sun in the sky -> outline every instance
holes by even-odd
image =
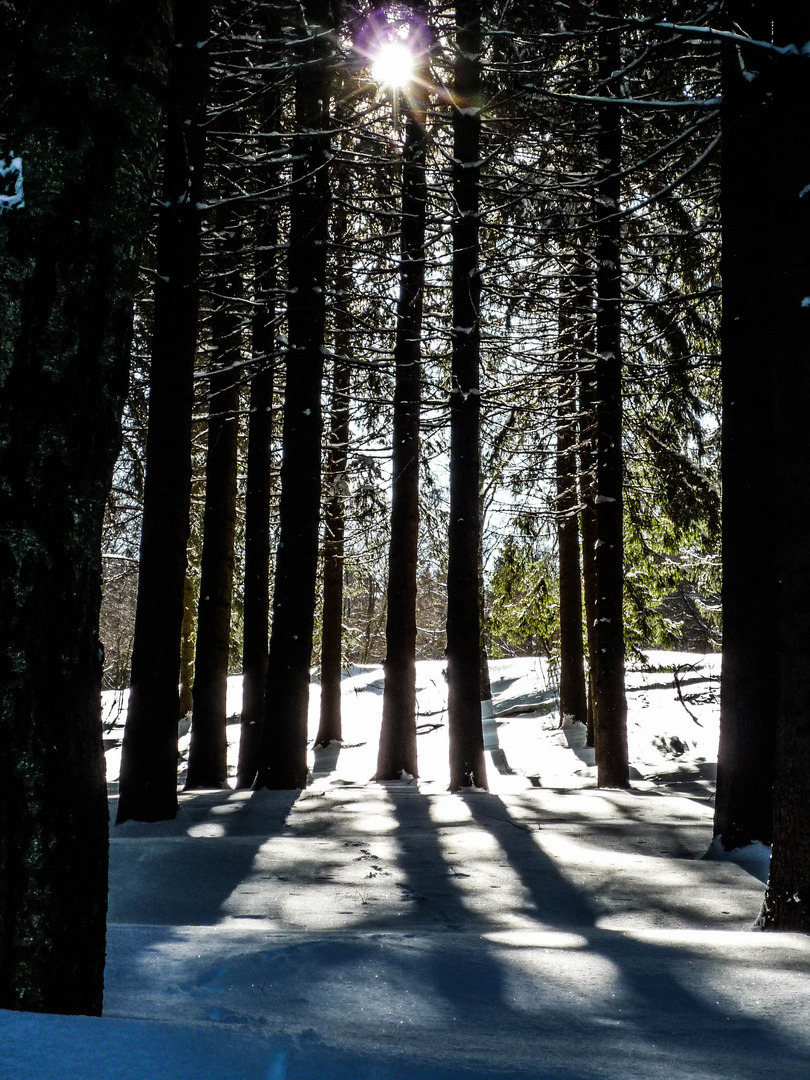
[[[405,89],[413,78],[415,60],[413,52],[404,41],[398,40],[383,42],[372,58],[371,75],[376,82],[394,89]]]

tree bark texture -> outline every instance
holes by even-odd
[[[128,710],[121,760],[118,823],[131,819],[149,821],[174,819],[177,809],[177,724],[179,717],[178,689],[191,488],[191,431],[199,301],[200,211],[205,150],[205,113],[209,68],[208,50],[198,45],[209,40],[211,3],[178,0],[173,4],[174,32],[164,151],[162,198],[159,207],[145,482],[138,587]]]
[[[427,191],[425,167],[427,146],[426,121],[429,71],[425,55],[419,56],[411,87],[404,104],[405,124],[402,171],[401,239],[396,337],[392,469],[392,496],[387,595],[385,676],[382,718],[376,780],[394,780],[404,773],[418,777],[416,722],[416,620],[419,514],[420,421],[422,370],[422,322],[425,270],[425,238]]]
[[[602,787],[629,787],[624,666],[623,599],[623,507],[622,400],[620,219],[621,107],[606,103],[598,108],[597,153],[600,163],[595,202],[596,252],[596,380],[595,513],[596,521],[595,560],[596,604],[591,665],[594,696],[595,744],[598,785]],[[620,88],[610,81],[612,73],[621,69],[620,37],[617,28],[601,31],[598,70],[604,96],[620,96]],[[609,19],[618,18],[618,0],[601,0],[600,13]]]
[[[775,334],[770,347],[775,369],[775,443],[778,463],[777,536],[779,687],[775,780],[773,794],[773,841],[770,873],[760,925],[767,929],[810,932],[810,564],[807,557],[810,544],[810,445],[807,438],[807,413],[810,394],[810,206],[806,197],[810,180],[810,146],[802,136],[810,120],[810,79],[805,44],[810,38],[810,14],[805,6],[782,1],[770,7],[775,45],[793,50],[764,60],[773,64],[768,151],[772,170],[774,227],[772,235],[774,288],[770,325]]]
[[[151,2],[125,7],[79,1],[69,6],[30,2],[11,83],[14,93],[9,164],[16,164],[21,183],[14,201],[4,204],[0,226],[0,486],[0,1002],[0,1009],[99,1014],[102,1006],[106,922],[108,818],[100,713],[101,656],[98,637],[102,518],[120,440],[120,419],[127,390],[133,295],[151,194],[168,70],[171,14],[167,3]]]
[[[233,589],[240,389],[237,371],[241,357],[243,290],[239,261],[243,234],[229,204],[219,206],[215,220],[215,267],[212,287],[218,302],[211,316],[212,366],[209,382],[205,501],[198,609],[192,720],[186,788],[204,787],[215,788],[227,785],[226,697],[229,662],[231,605]]]
[[[772,313],[779,256],[774,250],[774,165],[769,155],[751,148],[768,145],[772,122],[767,71],[762,69],[760,50],[740,48],[736,43],[724,46],[721,175],[723,312],[721,325],[723,418],[722,425],[722,577],[723,642],[720,735],[714,829],[727,851],[755,841],[771,843],[773,823],[772,795],[778,699],[772,676],[778,665],[776,533],[777,502],[774,481],[777,470],[773,408],[774,380],[763,371],[776,339]],[[730,5],[730,21],[761,42],[771,38],[771,10],[747,0]],[[750,527],[753,506],[757,507],[757,527]]]
[[[578,467],[576,449],[578,439],[577,402],[578,370],[584,359],[580,353],[579,344],[583,329],[579,321],[582,307],[575,259],[570,259],[568,273],[560,283],[557,391],[557,420],[556,443],[557,530],[559,561],[560,685],[560,718],[587,723],[587,698],[584,666],[582,588],[580,560]]]
[[[480,405],[479,382],[481,280],[479,266],[480,108],[481,13],[479,0],[464,0],[456,5],[456,52],[454,61],[452,194],[454,202],[452,226],[453,253],[452,276],[452,356],[450,402],[450,516],[448,536],[447,629],[448,724],[450,743],[450,790],[472,787],[487,788],[480,700],[480,603],[478,580],[480,533],[479,487],[480,483]]]
[[[310,672],[316,588],[321,485],[321,389],[323,380],[326,267],[330,199],[329,172],[330,139],[328,135],[330,85],[330,6],[322,0],[310,0],[303,5],[307,35],[301,44],[295,80],[296,133],[292,141],[293,173],[290,200],[290,229],[288,255],[288,346],[283,424],[279,540],[276,557],[272,625],[268,661],[266,711],[256,786],[280,789],[305,788],[307,776],[307,729]]]

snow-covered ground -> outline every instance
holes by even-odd
[[[354,669],[344,682],[344,742],[312,754],[312,782],[305,792],[215,792],[184,793],[176,822],[112,827],[108,967],[103,1019],[0,1013],[0,1080],[572,1080],[799,1080],[810,1075],[810,939],[752,932],[767,876],[767,849],[735,853],[732,861],[710,846],[718,724],[719,657],[650,653],[648,669],[628,672],[629,740],[634,779],[630,791],[597,791],[593,759],[580,726],[559,726],[549,674],[539,661],[501,661],[491,664],[496,720],[488,729],[490,793],[448,794],[444,680],[440,662],[419,664],[419,780],[372,784],[382,699],[381,668]],[[122,717],[111,694],[106,697],[113,816]],[[239,680],[233,679],[228,709],[239,711]],[[312,737],[317,723],[317,685],[312,688]],[[228,730],[236,750],[237,723]]]

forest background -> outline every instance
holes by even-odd
[[[2,847],[10,986],[1,1003],[73,1011],[93,979],[43,975],[74,916],[63,908],[38,959],[24,930],[74,874],[103,877],[103,859],[79,866],[66,848],[57,872],[41,855],[65,829],[57,792],[84,776],[90,830],[77,812],[68,829],[100,836],[100,734],[92,726],[99,683],[131,686],[118,819],[160,820],[177,812],[177,721],[191,711],[190,788],[226,784],[225,706],[228,672],[244,672],[242,786],[306,786],[306,700],[313,663],[322,683],[321,743],[340,738],[339,679],[345,662],[386,660],[386,692],[377,778],[417,772],[412,686],[415,657],[447,656],[452,787],[486,786],[480,701],[488,699],[482,654],[543,653],[559,664],[562,713],[590,726],[602,786],[628,786],[623,658],[640,645],[718,647],[723,620],[723,707],[716,829],[727,847],[778,837],[764,924],[807,928],[807,819],[806,570],[802,556],[804,350],[807,160],[790,135],[805,103],[807,25],[786,4],[764,15],[757,3],[628,5],[623,3],[401,5],[184,3],[151,3],[125,26],[88,0],[84,25],[41,4],[6,5],[11,90],[5,100],[3,442],[6,648],[7,815],[30,839]],[[382,45],[408,44],[414,71],[400,84],[371,66]],[[139,245],[156,171],[158,192],[143,248]],[[265,715],[265,687],[272,687],[275,715]]]

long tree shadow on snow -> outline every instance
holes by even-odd
[[[459,883],[466,876],[463,858],[459,858],[457,867],[449,862],[447,852],[440,842],[438,827],[430,815],[430,800],[418,792],[392,789],[388,792],[398,825],[395,837],[399,850],[397,866],[405,875],[408,892],[415,903],[426,928],[440,929],[450,935],[468,932],[477,920],[463,896]],[[429,953],[428,970],[422,973],[420,981],[430,986],[463,1016],[469,1006],[473,989],[477,1007],[490,1011],[502,1009],[506,1003],[503,969],[495,954],[482,939],[480,948],[471,954],[464,950],[454,950],[452,936],[442,942],[443,950]]]
[[[703,979],[705,959],[673,947],[598,928],[599,905],[567,878],[524,821],[513,819],[501,798],[481,793],[433,797],[393,785],[383,793],[395,816],[395,864],[403,876],[401,904],[364,912],[351,929],[256,941],[247,952],[230,953],[227,939],[186,967],[180,992],[209,1020],[269,1025],[268,1031],[315,1029],[309,1050],[332,1058],[331,1078],[469,1077],[484,1080],[589,1080],[613,1075],[615,1063],[633,1061],[619,1076],[678,1076],[679,1080],[738,1080],[740,1059],[751,1062],[745,1080],[786,1080],[803,1074],[807,1059],[770,1024],[723,1009]],[[298,792],[249,795],[244,812],[223,813],[229,794],[195,800],[195,830],[221,823],[225,863],[205,885],[206,896],[181,913],[165,910],[166,923],[132,935],[148,963],[157,943],[177,937],[173,926],[220,922],[228,896],[249,874],[255,852],[270,836],[282,834],[303,808],[289,816]],[[521,926],[537,925],[537,937],[500,932],[480,889],[493,888],[484,874],[478,894],[472,888],[462,834],[473,825],[492,837],[491,866],[518,880],[522,899],[517,917]],[[150,866],[143,888],[161,889],[161,874],[189,872],[175,863],[181,847],[198,847],[196,842],[164,845],[160,858],[134,847]],[[223,1008],[234,985],[250,995],[228,1012]],[[116,964],[125,978],[131,962],[123,936]],[[454,1067],[433,1069],[431,1039]],[[372,833],[347,831],[347,820],[334,816],[335,838]],[[142,895],[129,908],[137,922],[145,922]],[[379,1032],[386,1049],[369,1046],[369,1032]],[[303,843],[322,834],[304,822]],[[360,1052],[346,1056],[336,1048],[352,1044]],[[661,1059],[678,1067],[670,1074],[661,1070]],[[408,1043],[409,1023],[420,1042]],[[265,900],[271,909],[276,889],[270,889]],[[438,822],[430,806],[442,802]],[[211,869],[207,855],[198,870]],[[500,1063],[482,1070],[480,1061]]]
[[[184,947],[176,999],[181,1015],[186,1002],[195,1012],[188,1020],[267,1026],[267,1030],[303,1030],[303,1036],[287,1041],[285,1080],[297,1077],[296,1058],[301,1064],[300,1076],[313,1077],[313,1063],[322,1060],[330,1080],[487,1080],[508,1076],[512,1080],[537,1080],[538,1072],[513,1058],[502,1069],[480,1063],[498,1060],[498,1048],[484,1038],[494,1019],[506,1012],[516,1039],[524,1019],[511,1012],[503,968],[490,945],[467,932],[477,920],[466,905],[457,884],[465,874],[451,865],[443,850],[425,797],[415,791],[387,793],[397,812],[398,867],[406,874],[406,904],[415,904],[421,915],[404,935],[391,934],[399,928],[390,910],[358,921],[354,932],[324,930],[301,939],[296,933],[270,936],[230,952],[228,939],[218,943],[200,938],[200,955],[190,957],[181,927],[219,917],[226,897],[248,871],[246,855],[255,848],[242,833],[228,836],[218,847],[241,848],[242,872],[226,853],[229,869],[222,881],[208,882],[209,899],[204,920],[185,906],[175,926],[148,927],[140,949],[149,964],[162,952],[162,966],[171,962],[173,944]],[[129,935],[120,941],[115,981],[128,978],[132,966]],[[549,1062],[543,1068],[543,1080],[573,1080],[569,1068]],[[426,1024],[433,1037],[410,1043],[408,1034],[414,1014],[420,1033]],[[206,816],[200,806],[199,825],[210,819],[219,801],[212,799]],[[250,996],[229,1008],[234,986]],[[597,1080],[597,1071],[579,1071],[576,1080]],[[144,887],[159,886],[159,873],[147,874]],[[134,981],[126,989],[122,1003],[132,1000]],[[314,843],[318,834],[302,835],[299,842]],[[142,907],[145,896],[135,897],[132,905]],[[446,1046],[455,1040],[454,1055],[447,1055]],[[110,1014],[122,1013],[115,999]],[[400,1004],[392,1013],[391,998]],[[335,1046],[330,1036],[340,1033]]]
[[[182,794],[176,820],[156,823],[128,822],[111,830],[108,922],[161,925],[214,925],[222,919],[224,903],[242,881],[248,876],[259,848],[272,836],[284,833],[290,812],[301,793],[297,791],[270,792],[266,791],[235,792],[231,790],[203,791]],[[210,843],[218,845],[218,858],[211,860]],[[130,870],[133,857],[139,862],[137,875]]]
[[[702,1075],[731,1079],[740,1076],[736,1061],[749,1061],[748,1079],[796,1075],[807,1066],[807,1048],[792,1046],[774,1026],[743,1012],[734,1015],[732,1007],[718,1002],[705,971],[712,961],[683,947],[675,948],[616,931],[602,930],[596,924],[600,911],[581,890],[568,881],[552,857],[545,853],[535,836],[542,842],[542,827],[537,835],[522,821],[513,819],[503,801],[496,795],[472,793],[463,797],[477,823],[495,838],[535,904],[537,921],[569,932],[576,930],[587,939],[589,952],[609,963],[618,978],[618,987],[595,1013],[580,1015],[577,1025],[577,1054],[590,1054],[589,1048],[610,1060],[611,1051],[626,1055],[628,1040],[654,1062],[663,1054],[678,1062],[678,1076]],[[728,1062],[728,1046],[734,1045],[733,1061]]]

